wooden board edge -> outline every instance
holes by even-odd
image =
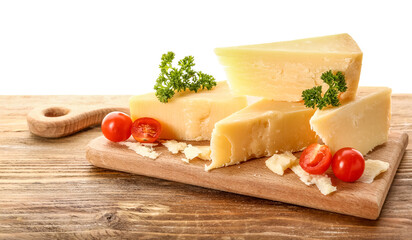
[[[390,175],[388,183],[381,193],[382,195],[379,202],[379,197],[377,200],[378,211],[375,218],[372,220],[375,220],[379,218],[380,214],[384,204],[390,188],[392,185],[392,183],[397,172],[400,164],[403,158],[407,148],[409,141],[409,135],[405,132],[398,132],[400,133],[400,137],[402,142],[405,147],[401,148],[400,148],[398,157],[396,162],[394,166],[389,166],[394,169],[392,174]]]
[[[249,196],[292,204],[298,206],[302,206],[327,211],[334,212],[342,214],[364,218],[372,220],[376,220],[379,216],[392,182],[397,169],[404,154],[408,139],[408,135],[403,132],[394,132],[393,134],[399,135],[404,146],[397,154],[397,158],[396,163],[389,179],[386,187],[376,195],[376,200],[372,200],[368,202],[367,206],[363,206],[363,208],[368,208],[358,212],[351,209],[346,209],[342,211],[331,210],[302,203],[296,203],[279,199],[273,196],[270,197],[254,193],[252,195],[250,192],[246,193],[243,192],[238,189],[227,188],[227,189],[218,188],[209,186],[209,185],[197,182],[191,183],[177,180],[172,177],[164,176],[160,177],[155,174],[151,174],[134,172],[136,174],[173,181],[196,186],[232,193]],[[101,149],[97,149],[93,147],[94,141],[98,142],[98,139],[103,137],[98,137],[98,138],[91,140],[87,146],[86,157],[90,163],[98,167],[107,168],[130,173],[132,172],[126,170],[128,169],[111,165],[107,165],[104,161],[104,151]]]

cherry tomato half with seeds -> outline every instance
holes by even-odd
[[[327,145],[323,145],[316,143],[309,145],[301,154],[299,163],[302,168],[302,169],[311,174],[317,174],[315,175],[323,174],[329,167],[331,163],[332,156],[329,148]]]
[[[140,142],[141,143],[152,143],[156,141],[159,137],[162,129],[161,124],[156,120],[152,118],[146,117],[137,119],[133,122],[132,129],[132,135],[136,141]]]
[[[348,182],[353,182],[359,179],[362,175],[364,171],[365,165],[365,161],[361,153],[355,149],[347,147],[348,148],[343,148],[337,151],[334,155],[332,159],[332,169],[336,177],[343,181]]]
[[[107,114],[102,121],[101,125],[101,129],[104,136],[109,140],[115,142],[125,141],[126,140],[130,137],[131,133],[132,121],[130,117],[126,114],[121,112],[112,112],[108,114]]]

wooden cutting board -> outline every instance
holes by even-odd
[[[369,184],[357,182],[353,183],[346,183],[336,179],[331,171],[327,172],[332,179],[332,183],[337,187],[338,191],[326,196],[322,195],[315,185],[306,186],[291,170],[287,170],[283,176],[276,175],[268,169],[265,164],[266,158],[255,159],[236,165],[206,172],[203,167],[210,162],[196,159],[188,163],[181,161],[184,155],[180,153],[175,155],[171,153],[162,145],[156,146],[155,150],[161,154],[157,159],[153,160],[139,155],[125,146],[108,141],[102,136],[91,141],[88,145],[86,154],[87,158],[94,166],[159,178],[189,184],[214,189],[293,204],[370,219],[377,219],[379,215],[385,199],[408,142],[408,134],[401,132],[391,132],[387,143],[377,147],[364,158],[386,161],[390,164],[388,171],[378,176],[373,183]],[[193,145],[208,145],[210,142],[189,142]]]

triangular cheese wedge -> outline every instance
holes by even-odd
[[[166,104],[159,101],[154,92],[141,95],[133,96],[129,99],[130,109],[130,114],[132,121],[142,117],[148,117],[156,119],[162,125],[162,129],[159,139],[189,140],[194,141],[210,140],[212,131],[216,122],[247,106],[247,98],[244,96],[233,96],[230,92],[229,87],[226,81],[221,81],[211,90],[200,90],[196,92],[187,91],[176,93],[172,99]]]
[[[311,127],[322,140],[330,149],[333,154],[340,149],[346,147],[351,147],[356,149],[364,155],[371,151],[375,147],[387,141],[390,124],[391,112],[391,89],[386,87],[359,87],[357,96],[354,101],[347,102],[338,107],[329,108],[318,110],[310,120]]]
[[[210,144],[211,148],[211,156],[212,162],[206,168],[206,170],[223,167],[240,163],[247,160],[266,156],[271,156],[276,153],[289,151],[294,152],[299,151],[318,140],[316,135],[310,128],[309,121],[316,110],[310,108],[306,108],[303,103],[275,101],[266,99],[262,99],[231,115],[217,122],[213,130]]]
[[[358,85],[362,61],[362,52],[354,40],[347,34],[334,35],[297,40],[262,44],[222,48],[215,49],[215,52],[219,57],[220,62],[224,65],[231,87],[233,93],[237,95],[246,95],[257,96],[275,100],[286,101],[301,101],[301,97],[302,91],[311,88],[316,85],[322,85],[324,93],[328,87],[320,78],[322,73],[332,69],[333,72],[340,71],[344,73],[348,87],[347,91],[340,96],[341,100],[354,98]]]

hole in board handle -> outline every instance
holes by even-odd
[[[60,107],[52,107],[44,110],[44,116],[49,117],[60,117],[68,114],[70,111],[69,109]]]

